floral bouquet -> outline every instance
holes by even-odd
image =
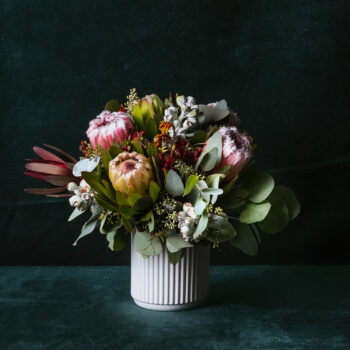
[[[223,242],[228,242],[249,255],[256,255],[260,241],[260,231],[272,234],[279,232],[299,214],[300,206],[293,191],[282,185],[276,186],[271,176],[253,167],[252,156],[256,147],[251,136],[240,128],[240,119],[227,105],[225,100],[208,104],[197,104],[194,98],[177,95],[161,100],[156,94],[148,95],[141,99],[137,95],[136,90],[132,89],[124,105],[113,99],[106,104],[103,112],[90,122],[87,132],[88,141],[82,141],[80,148],[82,155],[79,161],[60,149],[49,145],[44,145],[61,156],[35,146],[34,151],[41,159],[29,159],[24,173],[57,186],[50,188],[25,189],[26,192],[54,197],[69,197],[69,204],[75,208],[68,220],[72,220],[84,213],[91,213],[74,244],[99,227],[100,233],[105,235],[110,249],[118,251],[125,247],[128,234],[132,235],[135,250],[145,257],[157,255],[165,249],[172,264],[176,264],[181,259],[182,249],[201,244],[217,247]]]

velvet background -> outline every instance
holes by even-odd
[[[254,258],[247,257],[228,245],[213,251],[212,263],[219,264],[349,263],[349,182],[350,168],[349,143],[350,121],[349,115],[350,51],[350,2],[346,0],[191,1],[173,0],[138,1],[56,0],[0,0],[0,144],[1,158],[0,264],[74,265],[79,264],[128,264],[129,250],[118,253],[110,252],[103,236],[97,233],[81,241],[78,247],[71,247],[83,220],[70,223],[65,222],[71,209],[65,200],[60,201],[24,194],[21,189],[38,185],[37,181],[23,175],[24,159],[32,157],[31,146],[46,143],[56,145],[77,156],[79,141],[83,139],[89,120],[99,113],[108,99],[126,97],[129,88],[136,87],[140,95],[155,92],[164,97],[171,91],[194,96],[204,104],[224,97],[243,119],[243,126],[253,136],[258,146],[255,159],[259,167],[272,173],[277,181],[294,188],[302,205],[302,214],[282,233],[273,237],[265,235],[260,253]]]

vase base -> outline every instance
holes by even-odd
[[[136,299],[133,299],[136,305],[142,308],[155,311],[179,311],[194,308],[203,304],[206,300],[206,299],[199,300],[195,302],[186,303],[182,304],[155,304],[143,302]]]

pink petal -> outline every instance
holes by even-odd
[[[75,158],[70,155],[59,148],[57,148],[57,147],[46,144],[43,145],[51,149],[52,149],[68,158],[70,160],[74,163],[78,162],[77,161]]]
[[[33,151],[40,157],[45,160],[53,161],[63,163],[65,163],[65,161],[59,157],[48,151],[42,148],[38,147],[34,146],[36,147],[33,147]]]
[[[26,171],[25,173],[24,171],[24,174],[35,178],[41,180],[45,180],[45,178],[47,175],[47,174],[35,172],[30,171]]]
[[[40,194],[44,195],[49,194],[53,194],[65,191],[66,190],[66,186],[62,186],[64,187],[48,188],[32,188],[24,189],[25,192],[32,194]]]
[[[65,186],[69,183],[72,182],[78,182],[77,179],[78,178],[67,176],[61,176],[52,175],[44,177],[44,180],[49,183],[58,186]]]
[[[40,163],[30,163],[25,165],[26,169],[37,172],[55,175],[62,175],[71,176],[72,174],[71,170],[67,168],[55,165]]]

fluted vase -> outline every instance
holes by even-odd
[[[183,255],[179,262],[174,266],[169,262],[167,253],[165,247],[160,255],[145,258],[134,249],[132,241],[131,248],[131,295],[137,305],[143,308],[161,311],[174,311],[187,309],[195,307],[203,303],[208,296],[209,292],[209,274],[210,248],[200,245],[183,249]]]

